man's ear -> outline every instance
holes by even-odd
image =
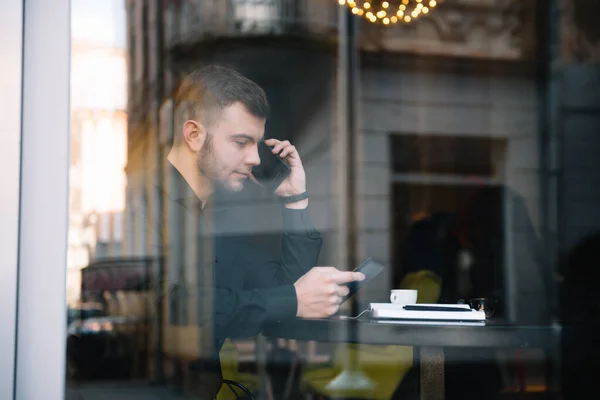
[[[203,145],[206,137],[206,130],[203,125],[196,121],[192,120],[189,120],[184,123],[182,132],[184,141],[190,150],[195,153],[199,152]]]

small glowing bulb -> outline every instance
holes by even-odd
[[[386,1],[385,0],[382,4],[383,9],[384,8],[388,8],[389,7],[389,3]]]
[[[407,23],[411,21],[411,17],[410,16],[406,16],[404,19],[406,23],[407,21]]]
[[[369,9],[371,6],[372,5],[368,2],[365,2],[363,6],[364,9]]]
[[[416,0],[418,4],[419,3],[422,3],[422,0]]]
[[[409,4],[409,0],[402,0],[402,2],[404,5],[408,5]]]
[[[358,14],[359,9],[355,7],[353,8],[352,9],[352,13],[354,14]]]
[[[400,8],[400,10],[405,11],[406,10],[406,6],[405,5],[401,5]]]
[[[362,16],[364,14],[364,10],[363,9],[359,9],[358,14],[360,16]]]
[[[404,12],[402,11],[398,11],[397,14],[398,17],[402,17],[404,16]]]
[[[383,21],[384,24],[387,25],[388,25],[390,21],[389,18],[384,18]]]
[[[366,17],[370,19],[375,16],[373,14],[373,13],[369,11],[369,12],[366,13]]]
[[[436,0],[431,0],[429,3],[430,7],[434,8],[434,6],[435,8],[437,4]]]
[[[347,2],[344,0],[338,0],[338,3],[341,5],[343,5]]]
[[[426,14],[429,12],[429,9],[426,7],[423,7],[422,11],[425,15]]]
[[[392,23],[396,23],[398,20],[398,19],[396,16],[392,16],[390,20],[391,20]]]
[[[370,19],[370,21],[374,23],[375,21],[376,23],[377,18],[373,15]]]
[[[377,17],[380,18],[380,19],[385,17],[386,16],[386,12],[382,10],[377,13]]]

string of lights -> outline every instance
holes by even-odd
[[[370,22],[376,24],[391,25],[399,22],[406,23],[410,23],[416,20],[420,17],[428,14],[438,6],[444,0],[389,0],[385,1],[373,0],[362,1],[346,0],[338,0],[339,5],[350,7],[353,14],[366,18]]]

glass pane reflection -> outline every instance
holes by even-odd
[[[363,2],[312,0],[217,1],[73,0],[72,85],[68,291],[67,396],[102,396],[116,398],[232,398],[250,393],[256,398],[505,398],[543,394],[550,398],[568,397],[595,383],[586,372],[598,368],[597,343],[588,335],[597,321],[598,303],[594,298],[593,244],[598,230],[596,132],[600,119],[598,37],[587,16],[597,9],[594,1],[568,0],[561,2],[464,0]],[[418,303],[476,305],[483,298],[495,308],[482,328],[430,323],[379,324],[367,312],[357,320],[343,319],[369,309],[371,303],[389,303],[392,289],[418,289]],[[385,263],[386,269],[340,307],[322,301],[312,315],[331,316],[324,324],[296,325],[311,302],[294,286],[309,268],[325,265],[348,271],[370,256]],[[296,200],[292,209],[280,204],[277,193],[255,186],[249,176],[263,135],[292,143],[298,151],[310,199]],[[197,72],[218,64],[244,76],[227,88],[234,75],[209,80]],[[279,189],[279,195],[297,195],[305,189],[301,179]],[[259,105],[264,90],[269,107]],[[321,283],[314,277],[312,297]]]

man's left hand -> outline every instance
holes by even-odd
[[[296,147],[286,140],[282,141],[273,138],[264,140],[267,146],[272,146],[272,152],[279,155],[290,167],[291,171],[290,175],[286,178],[274,192],[278,196],[290,196],[300,194],[306,192],[306,176],[301,159],[297,150]],[[291,208],[306,208],[307,204],[307,199],[295,203],[287,204],[286,207]]]

